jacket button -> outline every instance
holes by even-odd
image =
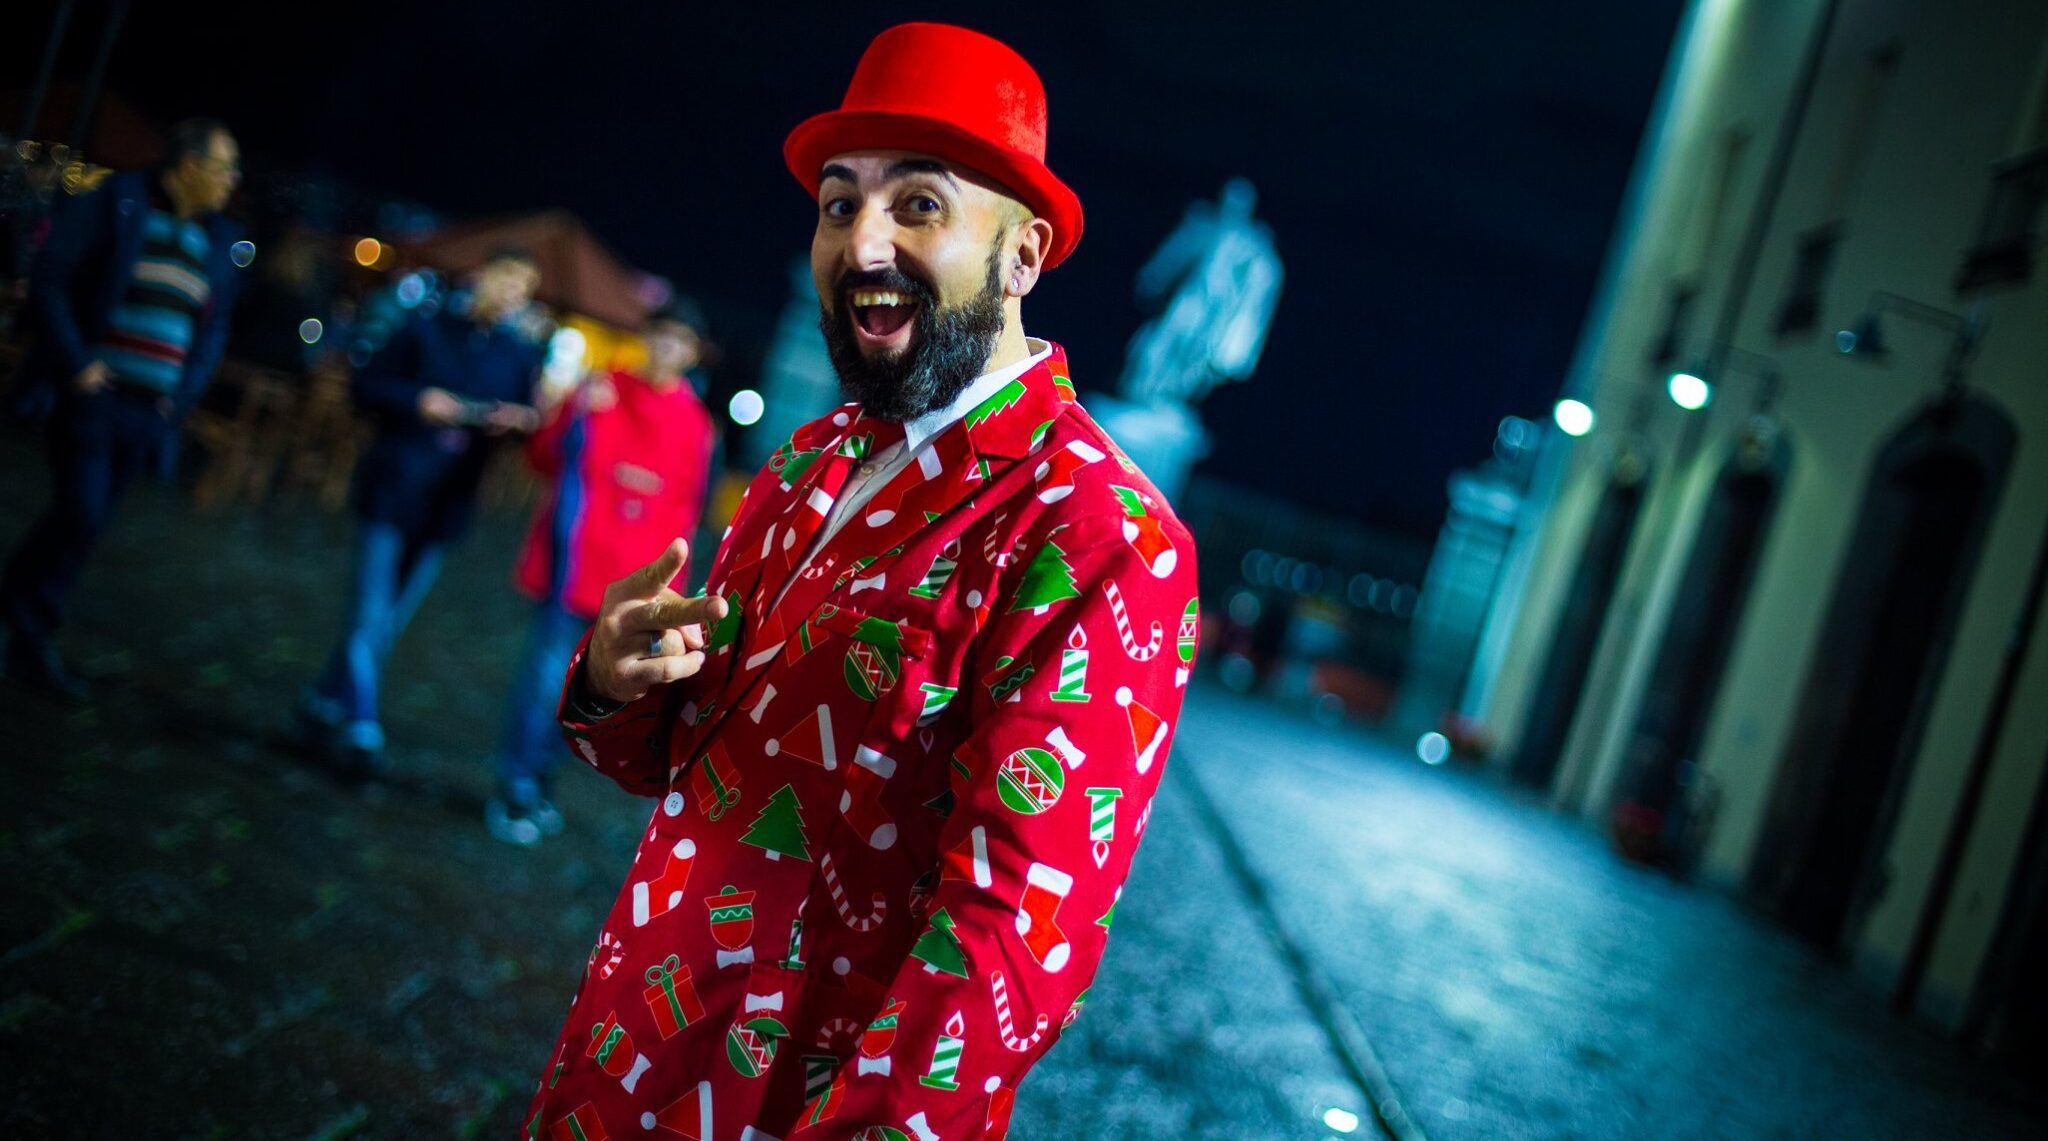
[[[684,798],[680,792],[671,791],[664,800],[663,807],[665,813],[672,817],[679,815],[684,808]]]

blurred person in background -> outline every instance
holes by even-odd
[[[471,294],[440,310],[411,317],[352,378],[352,397],[377,424],[377,437],[358,467],[357,528],[351,598],[340,638],[323,672],[301,696],[298,713],[307,741],[354,777],[378,776],[386,769],[385,740],[378,704],[379,679],[391,649],[436,578],[445,547],[467,532],[493,442],[531,433],[540,423],[532,401],[545,350],[521,328],[540,281],[540,266],[529,252],[508,247],[495,252],[477,273]]]
[[[576,645],[599,611],[607,584],[637,569],[647,554],[677,535],[693,535],[702,511],[715,426],[689,375],[701,360],[703,320],[695,304],[681,298],[650,317],[645,332],[647,363],[641,373],[620,370],[588,378],[556,405],[526,447],[529,460],[548,484],[537,507],[516,574],[519,588],[537,603],[509,697],[498,757],[498,792],[486,808],[489,834],[506,842],[529,846],[562,826],[552,798],[553,770],[563,750],[556,713],[563,678]]]
[[[66,701],[84,701],[88,689],[63,662],[54,645],[64,601],[134,474],[174,441],[178,427],[211,378],[226,339],[237,283],[232,251],[240,230],[220,213],[241,180],[240,151],[230,131],[215,119],[190,119],[172,129],[169,157],[161,166],[122,174],[60,209],[32,267],[29,303],[34,343],[16,382],[16,410],[36,420],[54,410],[49,452],[53,475],[52,502],[15,547],[0,578],[0,617],[8,628],[7,673],[18,683]]]

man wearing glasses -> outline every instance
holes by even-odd
[[[209,380],[222,354],[235,290],[237,228],[220,213],[241,179],[239,148],[226,127],[214,119],[191,119],[173,128],[168,159],[159,167],[122,174],[64,207],[31,272],[30,308],[36,344],[21,373],[31,404],[36,385],[55,399],[49,452],[54,476],[51,503],[15,546],[0,577],[0,620],[7,627],[6,675],[17,683],[70,703],[86,699],[86,687],[66,668],[54,644],[64,599],[111,519],[126,485],[175,431]]]

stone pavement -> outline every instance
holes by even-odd
[[[1194,776],[1219,804],[1291,931],[1333,983],[1374,1046],[1406,1108],[1431,1138],[2012,1137],[2048,1135],[2048,1097],[1983,1071],[1938,1035],[1891,1017],[1878,996],[1802,945],[1742,914],[1729,899],[1621,863],[1583,826],[1511,796],[1482,774],[1430,767],[1358,730],[1331,731],[1292,714],[1211,689],[1190,696],[1168,784]],[[1173,864],[1151,849],[1140,856],[1148,893]],[[1252,1136],[1308,1136],[1288,1125]],[[1112,968],[1129,969],[1112,941]]]

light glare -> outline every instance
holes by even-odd
[[[1353,1112],[1340,1108],[1333,1107],[1325,1111],[1323,1118],[1323,1124],[1335,1133],[1348,1134],[1355,1132],[1361,1122],[1359,1116]]]
[[[354,258],[359,265],[367,268],[375,265],[383,254],[383,246],[377,239],[370,237],[363,237],[354,246]]]
[[[751,389],[742,389],[734,394],[729,402],[728,409],[729,415],[734,422],[742,426],[752,425],[760,419],[765,407],[764,402],[759,393]]]
[[[1668,391],[1673,402],[1683,409],[1693,411],[1705,407],[1711,400],[1712,390],[1708,382],[1699,376],[1690,372],[1676,372],[1669,378]]]
[[[305,344],[310,345],[318,343],[323,336],[324,330],[322,322],[316,318],[307,318],[300,323],[298,330],[300,338]]]
[[[1596,419],[1593,409],[1588,405],[1576,399],[1567,398],[1558,401],[1554,408],[1554,419],[1560,429],[1571,437],[1582,437],[1591,431]]]
[[[1451,750],[1449,740],[1442,732],[1430,731],[1422,735],[1418,740],[1416,748],[1418,757],[1425,763],[1433,766],[1440,765],[1448,759]]]

